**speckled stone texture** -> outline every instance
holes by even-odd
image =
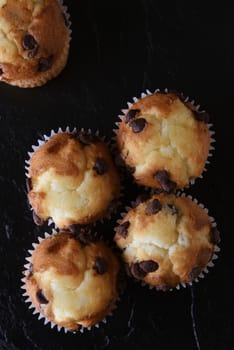
[[[234,293],[233,272],[234,265],[233,248],[234,241],[231,224],[233,189],[231,172],[229,168],[232,135],[233,103],[234,54],[233,37],[234,31],[231,5],[225,7],[223,2],[204,9],[204,2],[170,2],[150,0],[146,1],[101,1],[87,0],[83,1],[66,1],[73,20],[73,38],[70,58],[65,71],[58,77],[43,87],[32,90],[24,90],[1,84],[0,89],[0,302],[0,350],[13,350],[112,349],[144,350],[185,349],[230,350],[234,348],[234,314],[233,297]],[[210,208],[210,214],[216,217],[222,237],[220,258],[206,279],[193,287],[173,292],[156,292],[129,281],[127,289],[113,317],[98,329],[76,335],[59,333],[36,319],[24,303],[20,288],[21,271],[26,253],[43,229],[35,227],[26,199],[24,172],[24,160],[27,152],[36,139],[53,128],[71,126],[98,128],[109,137],[120,110],[129,99],[147,88],[153,89],[159,87],[177,89],[194,98],[209,112],[215,125],[217,143],[215,154],[203,180],[199,179],[189,192]],[[124,183],[127,189],[124,201],[129,204],[139,190],[127,178]],[[107,236],[113,236],[113,225],[116,215],[111,222],[97,228]]]

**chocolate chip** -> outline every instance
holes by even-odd
[[[172,215],[174,215],[178,214],[178,210],[177,209],[174,205],[168,204],[167,205],[167,206],[169,209]]]
[[[143,261],[139,263],[140,268],[144,271],[144,272],[149,273],[156,271],[159,267],[158,263],[152,260],[145,260],[147,261]]]
[[[130,120],[134,119],[140,111],[139,109],[131,109],[131,111],[130,109],[126,115],[125,122],[126,124],[130,122]]]
[[[2,68],[0,66],[0,76],[4,75],[2,74],[4,73]]]
[[[94,269],[97,273],[101,275],[107,272],[108,268],[108,265],[106,259],[101,257],[96,257],[95,263],[93,269],[94,267]]]
[[[144,118],[141,118],[134,120],[129,123],[130,127],[131,127],[133,132],[136,133],[140,133],[145,127],[147,123],[147,122]]]
[[[41,289],[37,291],[36,294],[37,301],[41,304],[48,304],[49,302],[46,298],[42,290],[43,289]]]
[[[176,183],[170,180],[169,175],[169,173],[165,170],[160,170],[155,174],[155,178],[159,183],[162,186],[163,190],[167,192],[168,193],[172,193],[176,188]]]
[[[202,268],[198,266],[194,268],[193,268],[191,272],[189,273],[189,277],[190,281],[194,280],[195,279],[199,276],[202,271]]]
[[[216,244],[218,244],[220,241],[220,233],[216,227],[212,227],[210,233],[211,243]]]
[[[38,226],[42,226],[44,224],[44,220],[41,219],[35,212],[34,210],[33,212],[33,217],[34,223]]]
[[[204,111],[198,112],[200,111],[193,111],[194,115],[196,120],[201,121],[207,123],[209,122],[209,118],[210,118],[208,113]]]
[[[136,207],[140,204],[144,202],[149,199],[149,195],[145,193],[140,195],[136,198],[135,204],[134,202],[134,207]]]
[[[28,193],[31,191],[32,187],[32,185],[31,178],[26,178],[26,188]]]
[[[157,214],[160,210],[161,212],[162,206],[159,200],[157,199],[153,199],[147,206],[145,212],[148,215],[152,215]]]
[[[116,166],[121,167],[125,167],[125,163],[123,159],[120,154],[116,155],[115,160],[115,162]]]
[[[88,145],[96,143],[99,140],[97,136],[83,131],[79,132],[80,133],[73,135],[76,137],[77,137],[81,144],[82,143],[84,145]]]
[[[117,211],[119,204],[119,203],[118,199],[113,199],[109,204],[107,209],[109,213],[112,213]]]
[[[36,47],[32,50],[28,52],[28,58],[34,58],[37,54],[39,50],[39,46]]]
[[[37,42],[33,36],[29,34],[27,34],[23,37],[22,41],[22,45],[25,50],[34,50],[37,46],[38,48],[38,44]]]
[[[107,165],[106,161],[102,158],[98,157],[99,158],[96,158],[95,164],[93,168],[96,172],[98,175],[102,175],[106,173],[107,171]]]
[[[121,237],[126,238],[128,233],[128,227],[130,226],[130,222],[129,221],[125,221],[125,222],[118,226],[117,231],[116,231],[118,235],[123,236]]]
[[[133,277],[137,278],[135,279],[140,279],[144,278],[147,274],[144,270],[141,269],[140,264],[141,263],[135,263],[131,265],[130,270],[131,273]]]
[[[44,72],[48,70],[52,67],[53,61],[53,55],[51,55],[47,57],[42,57],[39,59],[38,70],[40,72]]]

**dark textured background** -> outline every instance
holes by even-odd
[[[91,0],[77,1],[69,0],[68,4],[73,24],[73,38],[69,61],[63,73],[44,87],[31,90],[20,89],[1,84],[0,91],[0,350],[63,349],[160,349],[194,349],[221,350],[234,348],[234,307],[233,298],[234,292],[233,277],[234,257],[232,247],[234,241],[230,223],[233,190],[231,173],[228,165],[232,159],[229,155],[231,147],[227,144],[232,137],[233,112],[231,107],[233,103],[234,51],[233,39],[234,29],[231,7],[225,7],[225,3],[206,8],[197,2],[142,1],[138,0],[100,1]],[[90,332],[75,335],[59,333],[37,320],[27,308],[21,295],[20,286],[21,271],[27,250],[42,230],[34,226],[26,200],[24,173],[24,160],[31,144],[44,133],[48,133],[50,129],[68,125],[72,126],[98,128],[109,137],[119,111],[132,96],[138,96],[145,88],[154,89],[159,87],[177,89],[192,97],[209,112],[215,126],[217,143],[214,157],[203,180],[198,180],[189,192],[195,196],[209,208],[211,215],[215,216],[222,236],[220,259],[207,277],[192,288],[166,293],[151,291],[130,282],[117,310],[107,324]],[[112,225],[105,225],[99,229],[111,235]],[[126,204],[133,198],[133,192],[127,188]]]

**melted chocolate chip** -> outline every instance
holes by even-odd
[[[41,289],[37,291],[36,294],[37,301],[41,304],[48,304],[49,302],[46,298],[42,290],[43,289]]]
[[[2,68],[0,66],[0,76],[4,75],[2,74],[4,73]]]
[[[32,187],[31,178],[26,178],[26,188],[28,193],[31,191]]]
[[[97,273],[101,275],[107,272],[108,268],[108,265],[106,259],[101,257],[96,257],[95,263],[93,269],[94,267],[94,269]]]
[[[39,59],[38,70],[40,72],[44,72],[48,70],[52,67],[53,61],[53,55],[51,55],[47,57],[42,57]]]
[[[131,265],[130,270],[131,273],[133,277],[137,279],[141,279],[145,277],[147,273],[143,270],[141,269],[140,264],[141,263],[135,263]]]
[[[130,127],[131,127],[133,132],[136,133],[140,133],[145,127],[147,123],[147,122],[144,118],[141,118],[134,120],[129,123]]]
[[[34,58],[37,54],[39,50],[39,46],[36,47],[32,50],[28,52],[28,58]]]
[[[35,212],[34,210],[33,212],[33,219],[34,223],[38,226],[42,226],[44,224],[44,220],[41,219]]]
[[[212,227],[210,233],[211,243],[216,244],[218,244],[220,241],[220,234],[217,228],[216,227]]]
[[[131,120],[135,118],[140,111],[139,109],[131,109],[131,111],[130,109],[126,115],[125,122],[126,124],[130,122]]]
[[[176,183],[170,180],[169,175],[169,173],[165,170],[159,170],[155,175],[155,179],[159,182],[165,192],[166,191],[168,193],[172,193],[176,188]]]
[[[167,206],[170,210],[171,214],[174,215],[178,214],[178,210],[177,209],[174,205],[168,204],[167,205]]]
[[[37,46],[38,48],[38,44],[37,42],[33,36],[29,34],[27,34],[23,37],[22,41],[22,45],[25,50],[34,50]]]
[[[83,131],[79,132],[79,133],[75,135],[78,139],[83,145],[88,145],[93,144],[99,141],[98,137],[95,135],[93,135],[89,133],[87,133]]]
[[[209,118],[210,118],[208,113],[204,111],[198,112],[200,111],[193,111],[194,115],[196,120],[201,121],[207,123],[209,122]]]
[[[95,164],[93,168],[96,172],[98,175],[102,175],[106,173],[107,171],[107,165],[106,161],[102,158],[98,157],[99,158],[96,158]]]
[[[136,207],[140,204],[144,202],[149,199],[149,195],[145,193],[140,195],[136,198],[135,204],[134,202],[134,207]]]
[[[199,276],[202,271],[202,268],[198,266],[194,268],[193,268],[191,272],[189,273],[189,277],[190,281],[194,280],[195,279]]]
[[[158,263],[152,260],[145,260],[147,261],[143,261],[139,263],[140,268],[144,271],[144,272],[149,273],[156,271],[159,267]]]
[[[145,212],[148,215],[152,215],[157,214],[160,210],[161,212],[162,206],[159,200],[157,199],[153,199],[147,206]]]
[[[118,235],[123,236],[121,237],[126,238],[128,233],[128,227],[130,226],[130,222],[129,221],[125,221],[125,222],[118,226],[117,231],[116,231]]]

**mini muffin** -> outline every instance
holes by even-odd
[[[120,223],[116,230],[115,241],[117,245],[123,252],[123,259],[126,264],[126,268],[129,275],[150,285],[163,290],[171,289],[182,283],[187,283],[191,282],[198,277],[203,270],[207,267],[213,256],[215,250],[215,246],[219,241],[219,235],[217,230],[212,226],[211,221],[206,211],[189,198],[161,194],[153,196],[148,200],[137,205],[136,208],[130,210]]]
[[[70,31],[66,23],[66,16],[61,5],[58,0],[45,0],[41,1],[37,0],[23,0],[19,1],[11,0],[0,0],[0,81],[21,87],[34,87],[42,85],[59,74],[64,67],[68,58],[70,35]]]
[[[118,274],[120,266],[117,259],[110,249],[102,242],[95,242],[89,241],[87,236],[83,235],[75,237],[66,232],[62,232],[45,239],[36,247],[32,254],[31,263],[29,270],[25,272],[26,276],[26,283],[25,288],[32,304],[42,315],[54,324],[72,331],[78,330],[81,326],[86,327],[90,327],[98,323],[106,317],[114,307],[118,296]]]
[[[167,192],[172,192],[177,188],[183,188],[189,185],[190,182],[202,174],[208,156],[210,145],[210,136],[209,129],[206,123],[208,122],[208,115],[204,112],[198,112],[192,104],[185,102],[181,96],[173,93],[156,93],[140,99],[135,102],[131,106],[126,112],[118,126],[117,135],[116,139],[119,153],[126,166],[130,169],[135,179],[138,184],[155,188],[161,189]]]
[[[120,180],[116,169],[112,161],[110,153],[106,144],[98,137],[85,132],[71,133],[66,132],[54,135],[34,152],[29,162],[28,197],[34,212],[35,223],[40,225],[50,217],[59,228],[64,228],[74,224],[86,225],[92,223],[109,215],[115,204],[120,193]]]

